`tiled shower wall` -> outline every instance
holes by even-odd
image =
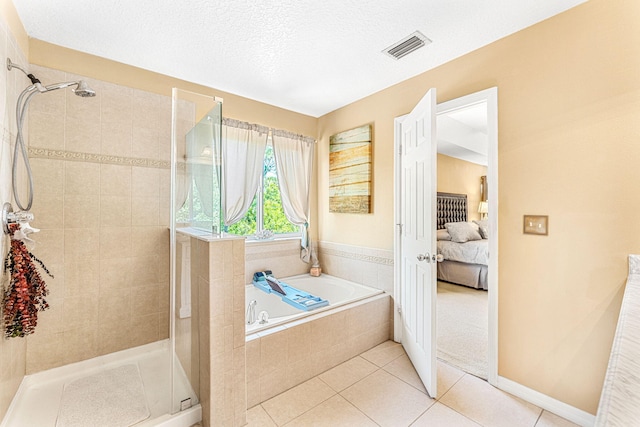
[[[79,98],[70,89],[35,95],[29,107],[29,152],[34,176],[35,194],[33,209],[36,218],[32,225],[41,229],[35,238],[37,245],[34,251],[56,277],[48,280],[50,309],[42,313],[36,333],[28,338],[26,372],[31,373],[166,338],[169,333],[169,228],[171,109],[171,98],[32,65],[31,70],[44,84],[83,79],[97,92],[96,98]]]
[[[17,97],[21,90],[28,85],[29,81],[19,70],[9,71],[4,64],[0,69],[0,141],[0,206],[7,202],[11,202],[11,165],[12,143],[15,139],[16,128],[15,119],[15,108]],[[2,419],[25,373],[26,347],[26,340],[20,338],[4,339],[4,332],[0,337],[0,419]],[[8,56],[14,62],[24,67],[27,63],[25,55],[19,48],[4,19],[0,18],[0,58],[2,65]],[[9,243],[7,236],[0,232],[0,238],[2,250],[2,264],[8,251]],[[8,281],[7,275],[3,273],[0,287],[4,288]]]

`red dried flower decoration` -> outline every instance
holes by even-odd
[[[38,311],[42,311],[50,307],[45,299],[48,293],[45,283],[38,271],[36,262],[50,277],[54,278],[44,264],[28,250],[22,241],[11,239],[11,248],[5,260],[5,271],[10,271],[10,282],[3,299],[3,322],[5,337],[23,337],[33,333],[37,323]],[[11,237],[20,228],[20,224],[10,224],[9,228]]]

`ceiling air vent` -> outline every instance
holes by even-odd
[[[383,50],[383,53],[394,58],[395,59],[399,59],[432,42],[429,39],[419,31],[417,31],[402,40]]]

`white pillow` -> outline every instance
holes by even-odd
[[[451,236],[450,235],[447,231],[446,229],[439,229],[441,230],[437,230],[437,240],[442,241],[449,241],[451,240]]]
[[[447,230],[450,235],[453,242],[462,243],[469,241],[482,240],[482,237],[478,231],[476,224],[465,222],[458,222],[456,223],[446,223],[445,226]]]
[[[482,220],[474,220],[473,222],[478,226],[479,230],[480,233],[483,239],[488,239],[489,237],[489,226],[487,218]]]

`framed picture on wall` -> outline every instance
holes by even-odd
[[[371,158],[372,150],[372,128],[370,124],[336,134],[330,137],[329,172],[329,211],[337,213],[371,213],[371,186],[372,162]]]

